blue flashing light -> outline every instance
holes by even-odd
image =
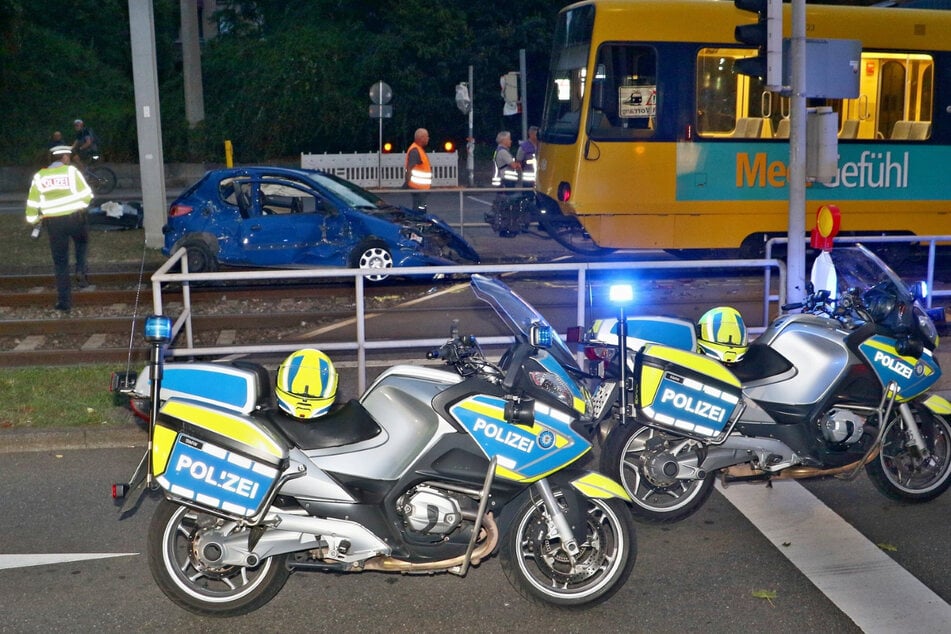
[[[169,341],[171,337],[172,323],[169,317],[162,315],[151,315],[146,318],[144,331],[144,335],[147,342],[152,343],[163,343]]]
[[[532,343],[534,346],[547,349],[551,347],[553,343],[553,332],[551,327],[536,326],[532,328]]]
[[[628,304],[632,302],[634,298],[633,291],[633,287],[629,284],[612,284],[609,288],[609,299],[611,303],[619,305]]]

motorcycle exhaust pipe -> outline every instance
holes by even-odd
[[[465,563],[466,555],[461,555],[454,558],[445,560],[419,563],[405,561],[388,556],[383,556],[372,558],[365,563],[364,570],[387,572],[417,573],[442,571],[461,566]],[[483,526],[486,536],[483,542],[475,547],[471,555],[470,565],[478,565],[483,558],[491,554],[498,542],[498,528],[490,512],[483,517]]]
[[[747,464],[731,466],[723,470],[723,474],[729,478],[744,479],[757,478],[765,476],[774,480],[784,480],[805,479],[817,477],[829,477],[846,473],[853,475],[862,467],[876,458],[879,452],[879,447],[877,444],[863,459],[838,467],[825,469],[817,467],[796,466],[787,468],[775,474],[752,468]]]

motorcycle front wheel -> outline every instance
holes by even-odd
[[[518,508],[510,530],[503,536],[500,554],[502,569],[513,587],[524,597],[533,603],[571,608],[593,605],[605,601],[621,587],[629,576],[635,563],[637,551],[636,537],[629,509],[623,501],[616,499],[593,499],[578,495],[565,495],[564,491],[554,487],[553,492],[557,502],[565,509],[570,499],[584,505],[585,539],[578,543],[580,551],[572,562],[557,538],[553,536],[552,523],[543,500],[527,495]]]
[[[291,573],[285,565],[286,555],[268,557],[255,566],[211,565],[205,561],[203,551],[208,549],[213,556],[215,547],[209,538],[226,534],[235,523],[163,499],[156,510],[149,529],[147,550],[150,569],[159,588],[177,605],[194,613],[205,616],[227,617],[245,614],[260,608],[273,598],[284,585]]]
[[[951,481],[951,425],[943,416],[935,415],[924,407],[913,407],[913,412],[928,452],[926,457],[911,442],[905,421],[897,414],[888,421],[882,437],[882,445],[878,456],[866,465],[866,472],[879,491],[889,498],[910,502],[924,502],[932,500],[947,490]]]
[[[713,491],[714,473],[707,473],[703,479],[687,480],[674,479],[666,470],[676,468],[675,460],[685,451],[693,451],[693,444],[681,437],[677,437],[653,428],[631,423],[615,427],[607,437],[601,456],[600,471],[621,483],[632,499],[631,509],[635,519],[647,523],[672,523],[682,520],[696,512],[705,502]]]

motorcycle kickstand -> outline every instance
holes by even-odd
[[[572,564],[574,564],[576,556],[579,554],[580,550],[569,523],[564,513],[561,509],[554,497],[553,493],[546,479],[542,479],[537,482],[535,486],[539,492],[557,531],[566,552]]]

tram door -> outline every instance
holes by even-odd
[[[885,139],[889,138],[896,122],[903,119],[905,96],[905,67],[901,62],[892,60],[884,60],[881,66],[881,74],[879,86],[879,107],[877,127],[878,136]]]

